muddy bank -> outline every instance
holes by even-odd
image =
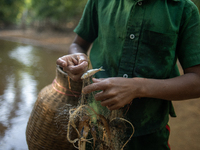
[[[0,39],[5,40],[21,43],[25,44],[29,44],[34,46],[38,46],[50,49],[52,50],[65,51],[67,52],[69,46],[72,42],[75,36],[75,34],[72,30],[67,32],[60,32],[46,31],[42,31],[40,32],[35,30],[29,29],[25,30],[1,30],[0,33]]]

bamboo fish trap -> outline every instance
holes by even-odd
[[[40,92],[34,106],[27,125],[26,134],[27,143],[30,150],[64,150],[68,149],[72,150],[77,149],[70,143],[69,143],[66,137],[67,132],[67,128],[66,126],[68,122],[69,114],[69,110],[77,106],[81,91],[82,87],[82,82],[75,82],[69,79],[67,74],[57,65],[56,73],[56,77],[53,83],[43,88]],[[75,132],[72,131],[71,136],[75,138],[77,136]],[[71,87],[71,89],[68,88]]]

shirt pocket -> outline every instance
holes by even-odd
[[[163,33],[158,31],[144,30],[143,30],[141,38],[141,44],[148,45],[151,47],[151,46],[157,49],[154,50],[165,50],[167,51],[171,50],[175,50],[174,48],[176,47],[177,37],[177,33],[173,32]]]
[[[140,76],[150,78],[168,78],[170,75],[171,71],[175,64],[176,60],[176,47],[177,39],[178,35],[175,33],[164,33],[148,30],[143,30],[142,34],[141,32],[141,37],[139,42],[138,53],[136,60],[136,65],[135,70],[136,76]]]

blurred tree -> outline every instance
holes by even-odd
[[[0,23],[5,25],[8,26],[6,25],[11,25],[16,23],[17,19],[19,19],[18,16],[23,9],[24,1],[25,0],[0,0],[0,7],[1,5],[0,14]]]
[[[36,15],[37,17],[42,19],[47,18],[58,21],[66,21],[68,17],[69,18],[70,18],[74,17],[78,15],[82,12],[84,6],[87,0],[35,0],[33,1],[32,2],[32,8],[34,8],[36,13]]]
[[[73,19],[78,17],[81,15],[87,0],[33,0],[32,3],[32,11],[34,14],[34,19],[38,21],[39,20],[40,20],[40,24],[43,23],[46,25],[57,27],[59,28],[59,27]]]

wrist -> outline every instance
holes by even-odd
[[[136,86],[137,93],[136,97],[138,98],[147,97],[147,91],[146,93],[147,89],[145,85],[146,84],[146,80],[148,79],[144,78],[135,77],[134,79],[133,77],[134,83],[135,88]]]

